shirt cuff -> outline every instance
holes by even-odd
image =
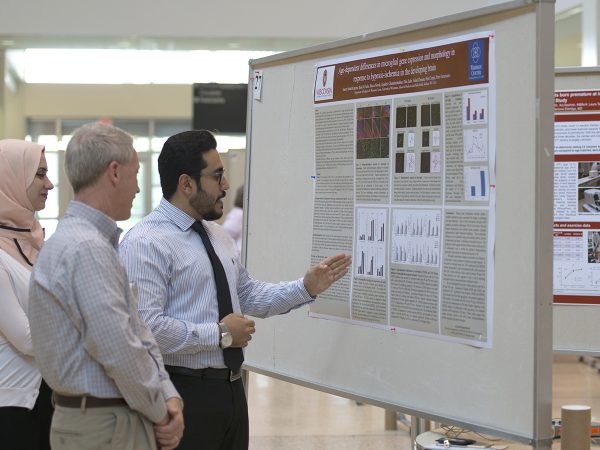
[[[157,398],[156,403],[152,405],[152,410],[145,414],[148,419],[153,423],[157,423],[163,420],[167,414],[167,409],[165,400],[161,401]]]
[[[299,287],[301,295],[304,298],[305,302],[303,303],[310,303],[316,300],[317,296],[311,296],[306,289],[305,285],[304,284],[304,278],[300,279],[296,281],[301,285]]]
[[[196,338],[196,351],[213,351],[219,348],[220,338],[219,326],[217,322],[210,323],[206,323],[196,324],[191,334]]]
[[[218,323],[213,323],[215,324],[211,324],[211,328],[215,328],[213,329],[215,330],[210,332],[210,336],[212,336],[211,341],[213,340],[215,341],[211,342],[211,346],[214,343],[214,347],[215,345],[218,350],[220,348],[221,332]]]
[[[168,379],[161,382],[161,386],[163,395],[165,402],[169,399],[175,397],[180,399],[183,406],[183,401],[180,395],[174,386],[172,382]]]

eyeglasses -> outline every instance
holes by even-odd
[[[225,170],[221,170],[217,172],[210,174],[202,174],[199,176],[205,176],[213,178],[216,181],[220,184],[222,184],[224,178],[225,172]]]

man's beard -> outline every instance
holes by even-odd
[[[223,214],[222,208],[220,211],[216,209],[216,205],[217,201],[225,197],[223,196],[214,201],[203,191],[198,191],[190,201],[190,204],[194,209],[202,218],[204,220],[209,221],[213,221],[219,219]],[[209,203],[210,207],[206,204]]]

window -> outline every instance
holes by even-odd
[[[119,227],[126,231],[157,206],[162,197],[162,193],[157,165],[158,157],[164,143],[171,135],[191,129],[191,120],[133,119],[114,119],[111,123],[132,135],[140,163],[138,182],[140,190],[133,203],[131,219],[119,223]],[[46,238],[54,233],[59,219],[64,213],[73,195],[64,170],[64,154],[70,137],[77,128],[96,119],[66,119],[44,120],[29,119],[27,125],[28,134],[27,139],[44,145],[49,169],[49,177],[56,187],[49,193],[45,209],[38,213],[38,217],[46,232]],[[246,148],[245,136],[217,136],[220,151],[226,151],[231,148]]]

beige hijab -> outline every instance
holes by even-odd
[[[13,139],[0,140],[0,249],[5,251],[26,267],[30,268],[28,261],[33,264],[42,245],[44,239],[43,230],[39,222],[35,217],[35,212],[26,192],[27,188],[31,185],[37,172],[44,147],[40,145],[25,141]]]

